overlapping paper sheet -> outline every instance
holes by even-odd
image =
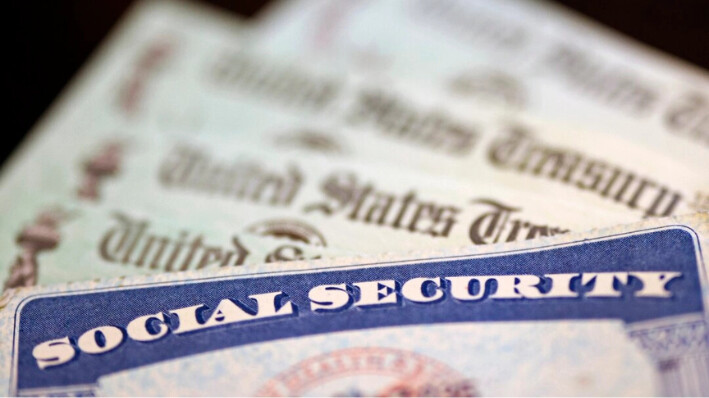
[[[326,260],[224,268],[220,270],[140,276],[6,291],[0,321],[0,371],[3,390],[12,394],[203,395],[390,395],[516,395],[520,394],[701,395],[707,391],[707,253],[709,214],[703,213],[692,216],[657,219],[631,225],[522,242],[366,258]]]
[[[139,5],[39,126],[4,171],[0,191],[0,206],[9,210],[0,227],[3,272],[8,288],[138,273],[170,271],[356,253],[378,253],[520,240],[636,220],[642,217],[681,214],[702,209],[709,183],[695,156],[674,159],[658,148],[653,150],[603,132],[557,126],[527,114],[472,109],[441,93],[406,81],[386,82],[363,75],[343,75],[328,67],[288,63],[241,48],[242,36],[234,21],[178,2],[148,2]]]
[[[278,55],[323,60],[347,68],[412,77],[422,84],[433,81],[435,86],[453,93],[457,99],[481,106],[492,104],[532,110],[539,115],[631,138],[640,144],[658,147],[675,157],[706,156],[709,152],[709,96],[709,79],[706,72],[657,53],[549,2],[504,0],[500,1],[467,0],[361,1],[333,2],[322,0],[278,1],[262,15],[252,45]]]

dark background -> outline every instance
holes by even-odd
[[[4,161],[61,90],[132,2],[132,0],[79,0],[31,1],[12,1],[4,13],[5,27],[9,29],[9,48],[4,51],[7,57],[4,62],[11,69],[3,74],[5,98],[10,99],[5,112],[5,130],[0,151],[0,165]],[[709,0],[556,0],[556,1],[649,45],[709,70]],[[253,15],[270,1],[264,0],[203,0],[230,12],[246,16]]]

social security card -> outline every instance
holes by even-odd
[[[176,380],[199,396],[188,362],[210,369],[216,390],[204,385],[203,394],[401,394],[404,390],[442,395],[512,394],[517,393],[706,395],[708,379],[706,243],[709,230],[709,214],[700,214],[511,245],[499,245],[458,251],[382,256],[374,259],[334,260],[242,268],[218,273],[191,273],[138,277],[6,292],[0,325],[4,338],[0,344],[2,382],[7,393],[21,395],[96,394],[103,385],[110,394],[131,393],[115,387],[123,372],[134,370],[136,386],[159,396]],[[474,363],[495,363],[497,355],[499,364],[509,363],[511,379],[501,379],[503,372]],[[171,378],[147,377],[165,374],[166,367],[175,371]],[[244,364],[257,363],[249,372],[239,373]],[[240,369],[228,365],[243,359]],[[572,374],[574,382],[558,380]],[[231,373],[226,386],[223,375]],[[597,388],[607,375],[607,384]]]

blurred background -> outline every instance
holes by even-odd
[[[41,1],[11,1],[10,9],[4,13],[10,35],[10,48],[4,52],[10,56],[5,60],[10,69],[3,77],[3,87],[11,101],[4,116],[8,120],[4,135],[5,139],[0,152],[0,165],[5,160],[105,36],[133,1],[129,0],[69,0]],[[648,45],[709,70],[708,32],[709,18],[709,0],[682,0],[676,1],[656,0],[554,0],[561,4]],[[217,7],[245,17],[253,16],[271,2],[267,0],[201,0]]]

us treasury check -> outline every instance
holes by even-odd
[[[17,182],[28,172],[49,176],[54,170],[42,170],[32,159],[43,158],[60,147],[69,159],[78,147],[66,144],[75,140],[90,146],[99,137],[112,137],[113,141],[136,139],[138,149],[143,136],[163,135],[180,137],[204,134],[223,135],[225,141],[257,141],[264,145],[304,148],[364,160],[386,160],[413,169],[447,173],[467,181],[484,175],[514,189],[548,191],[555,186],[575,201],[601,206],[607,203],[637,212],[638,216],[673,215],[707,208],[706,158],[688,152],[678,160],[665,156],[663,146],[648,150],[609,135],[574,130],[573,140],[567,131],[524,116],[499,124],[499,113],[475,112],[438,95],[416,94],[402,84],[387,84],[386,89],[363,78],[345,78],[274,62],[234,50],[239,38],[227,22],[206,16],[196,19],[189,9],[166,3],[149,3],[136,11],[59,106],[36,131],[35,139],[17,156],[5,178],[9,198],[22,189]],[[140,69],[145,63],[159,66],[147,71]]]
[[[0,339],[0,381],[8,393],[26,395],[102,393],[114,395],[135,394],[255,395],[336,394],[346,390],[372,396],[379,393],[540,394],[580,394],[701,395],[707,393],[707,297],[706,249],[709,217],[706,213],[683,217],[658,219],[636,224],[527,242],[355,260],[345,259],[226,269],[216,273],[198,272],[145,276],[6,291],[0,321],[5,338]]]
[[[281,260],[353,253],[377,253],[523,240],[637,219],[632,213],[612,208],[595,207],[590,219],[583,205],[538,194],[518,192],[483,179],[468,184],[442,177],[406,173],[375,163],[338,162],[327,158],[293,156],[252,148],[240,143],[214,145],[212,137],[174,143],[143,141],[140,148],[120,156],[120,173],[95,180],[79,168],[54,168],[52,176],[40,176],[36,186],[30,181],[22,181],[13,197],[26,192],[0,228],[0,247],[4,253],[0,270],[7,275],[6,286],[15,287],[139,273],[198,269],[213,266],[232,266],[268,258]],[[68,151],[47,153],[46,162],[78,164],[64,159]],[[94,152],[103,155],[106,149],[98,146],[77,159],[91,159]],[[91,196],[79,195],[91,186]]]
[[[702,207],[701,190],[707,177],[640,148],[629,157],[626,143],[595,136],[582,139],[586,148],[596,145],[598,158],[546,146],[527,131],[514,128],[491,140],[488,157],[507,174],[484,162],[462,162],[449,152],[472,147],[451,144],[477,141],[472,127],[450,125],[442,129],[463,141],[426,140],[419,151],[415,145],[382,152],[384,141],[353,140],[353,166],[303,159],[301,145],[347,155],[347,145],[339,152],[336,140],[314,140],[291,133],[295,112],[285,112],[282,102],[255,100],[246,92],[233,102],[213,93],[205,97],[215,117],[207,117],[209,129],[186,129],[199,136],[171,135],[178,125],[191,126],[184,118],[172,119],[150,105],[151,90],[161,79],[135,82],[162,70],[132,72],[145,62],[140,59],[170,60],[170,46],[160,39],[172,32],[184,39],[182,64],[184,78],[155,90],[157,97],[200,82],[200,65],[187,62],[202,49],[224,48],[224,42],[234,38],[232,25],[207,16],[210,23],[195,17],[194,11],[168,3],[151,3],[140,8],[39,128],[5,175],[0,203],[14,209],[0,231],[10,287],[129,273],[189,269],[232,263],[205,248],[205,260],[170,261],[169,247],[179,248],[183,231],[204,231],[203,222],[226,219],[235,234],[248,230],[267,236],[288,236],[304,244],[320,246],[328,241],[328,253],[343,253],[353,249],[377,252],[433,245],[480,244],[524,239],[632,220],[636,216],[667,215]],[[49,247],[29,248],[38,244],[27,231],[50,210],[72,208],[77,198],[100,208],[98,217],[70,217],[68,222],[52,221],[54,234],[66,231],[61,244],[41,242]],[[379,176],[386,163],[359,167],[358,160],[384,159],[397,160],[404,152],[403,159],[415,158],[430,170],[444,168],[474,179],[472,184],[397,172],[388,177]],[[395,94],[357,95],[356,84],[341,105],[333,106],[350,115],[321,123],[336,128],[349,118],[378,109]],[[264,135],[275,152],[293,151],[291,166],[281,156],[264,153],[241,163],[231,162],[250,141],[258,144]],[[218,68],[240,67],[253,72],[259,58],[229,52]],[[109,267],[68,268],[62,259],[82,254]],[[410,119],[389,116],[381,129],[368,137],[388,136],[390,126]],[[122,228],[109,246],[112,250],[99,251],[103,237],[115,228]],[[269,69],[276,79],[287,79],[286,67],[276,65]],[[317,87],[320,74],[304,71],[300,75]],[[222,232],[212,242],[230,242],[224,228],[214,228]],[[253,258],[270,257],[272,253],[270,249],[254,251]],[[586,169],[584,181],[571,179],[573,172]],[[41,250],[46,269],[42,272],[35,257]],[[352,128],[348,135],[365,134],[373,130]],[[563,141],[565,135],[548,132],[543,136]],[[568,204],[552,197],[575,194]],[[172,227],[150,231],[145,223]],[[608,165],[606,152],[623,167]],[[529,193],[529,187],[547,193],[542,197]],[[244,124],[241,133],[225,126]],[[424,103],[418,112],[434,112]],[[294,248],[289,255],[281,258],[299,258]],[[639,177],[638,166],[647,170],[645,176]],[[336,137],[323,133],[315,137]],[[124,216],[111,216],[115,210]]]
[[[463,103],[436,87],[427,87],[421,80],[409,81],[360,75],[342,75],[322,65],[294,65],[259,55],[255,52],[243,52],[235,35],[207,35],[195,24],[190,30],[175,21],[186,32],[172,41],[176,49],[168,72],[153,83],[153,98],[145,97],[146,114],[152,112],[152,125],[164,133],[194,135],[196,131],[220,132],[236,140],[236,133],[273,144],[307,147],[339,156],[351,152],[355,157],[385,159],[419,169],[471,179],[480,174],[493,175],[501,184],[545,190],[553,182],[566,187],[568,191],[585,191],[581,195],[645,211],[647,215],[671,215],[674,207],[699,210],[707,207],[709,181],[704,172],[708,152],[690,142],[681,141],[676,153],[671,151],[672,145],[643,138],[626,141],[610,130],[586,131],[578,126],[558,126],[520,112],[512,114]],[[159,27],[152,25],[153,32],[144,33],[147,41],[143,48],[150,49],[161,36]],[[645,126],[632,126],[633,130],[646,131]],[[635,201],[635,188],[640,191]]]
[[[386,72],[415,78],[422,82],[431,80],[455,95],[457,99],[481,106],[491,104],[530,110],[542,116],[613,133],[659,147],[676,157],[691,153],[706,157],[709,152],[709,81],[706,72],[659,54],[548,2],[542,1],[499,1],[491,2],[456,0],[428,1],[424,0],[375,2],[363,1],[337,2],[300,0],[278,2],[264,15],[253,38],[255,47],[280,56],[304,57],[334,63],[341,68],[364,70],[379,74]]]

